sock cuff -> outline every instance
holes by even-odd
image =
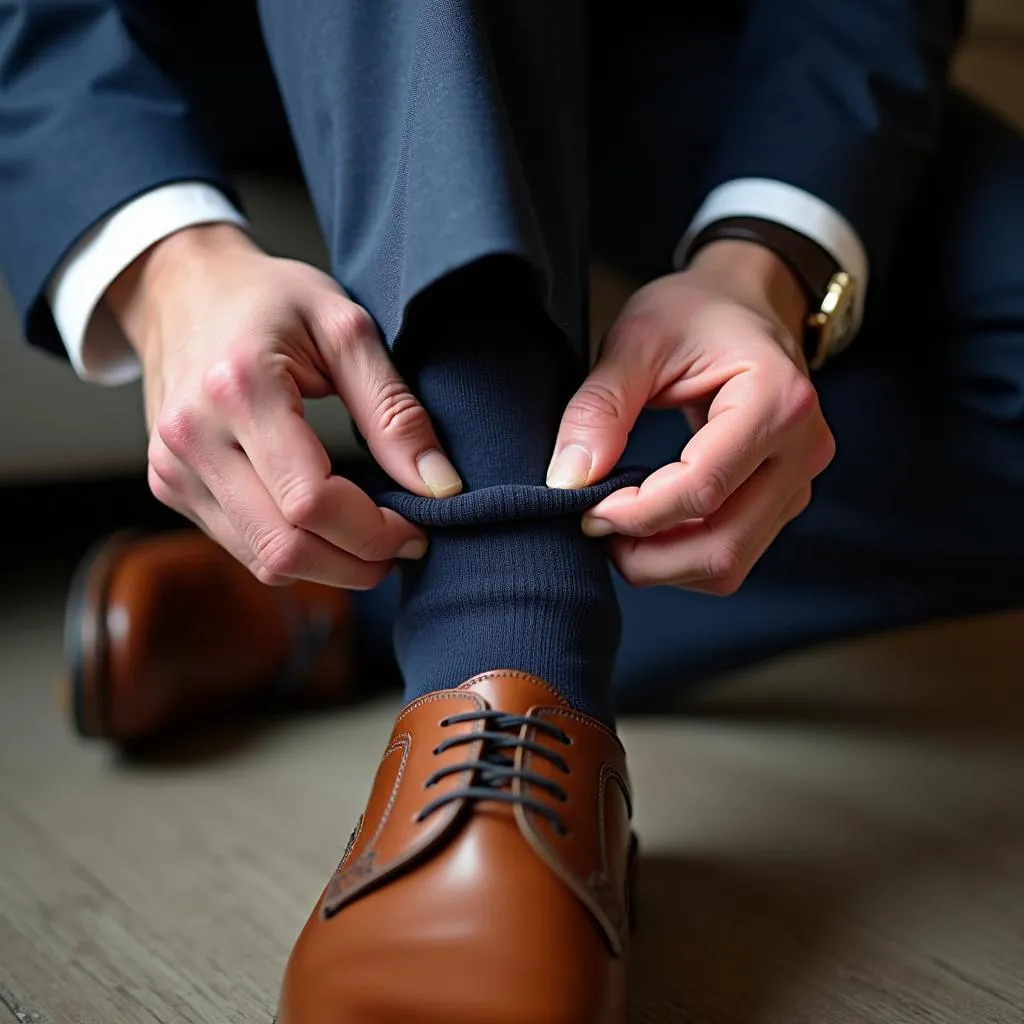
[[[442,499],[421,497],[402,490],[384,490],[373,495],[377,504],[396,512],[416,525],[434,528],[479,526],[517,521],[579,516],[615,491],[625,487],[638,486],[651,473],[647,468],[617,468],[608,478],[588,487],[574,490],[555,489],[544,486],[515,484],[487,487]]]

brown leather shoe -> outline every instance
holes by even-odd
[[[287,967],[279,1007],[278,1024],[620,1024],[626,1013],[626,964],[635,845],[630,834],[630,801],[624,750],[613,733],[599,722],[571,709],[545,682],[527,674],[505,670],[478,675],[457,689],[433,693],[410,703],[399,715],[375,779],[366,812],[357,825],[340,864],[298,940]]]
[[[197,530],[144,537],[120,533],[95,548],[81,563],[71,585],[65,623],[65,653],[70,672],[70,700],[73,723],[80,735],[124,742],[140,740],[246,700],[278,698],[287,703],[322,703],[342,697],[351,684],[350,599],[346,592],[304,581],[282,588],[266,587],[214,542]]]

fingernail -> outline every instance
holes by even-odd
[[[430,450],[419,457],[416,464],[420,476],[434,497],[440,498],[452,496],[460,492],[463,486],[463,482],[454,467],[445,455],[437,450]]]
[[[585,486],[591,469],[592,461],[591,453],[580,444],[568,444],[561,450],[549,468],[546,481],[548,487],[560,489],[575,489]]]
[[[582,529],[585,534],[590,537],[604,537],[614,532],[614,525],[608,520],[595,516],[584,516],[582,520]]]
[[[426,540],[420,539],[414,539],[409,541],[398,550],[397,557],[401,559],[416,560],[421,559],[426,553],[428,549],[428,544]]]

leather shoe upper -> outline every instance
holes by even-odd
[[[410,703],[399,715],[379,767],[367,805],[341,861],[294,948],[284,980],[279,1011],[279,1024],[448,1024],[537,1021],[549,1024],[620,1024],[625,1014],[625,955],[629,942],[630,800],[624,750],[611,729],[572,709],[543,681],[518,671],[495,671],[478,676],[456,689],[429,694]]]

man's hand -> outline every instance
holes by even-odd
[[[352,589],[372,588],[386,576],[396,558],[421,558],[428,546],[423,532],[396,514],[380,508],[352,482],[332,474],[328,454],[304,418],[302,398],[337,394],[353,417],[374,456],[392,478],[416,493],[441,497],[458,492],[462,482],[441,450],[427,413],[397,373],[369,315],[324,274],[302,263],[268,257],[241,230],[227,224],[186,229],[162,241],[137,260],[109,288],[105,299],[142,360],[149,433],[149,482],[155,497],[197,523],[265,583],[278,584],[300,577]]]
[[[784,526],[808,506],[812,480],[831,462],[835,443],[823,416],[797,339],[806,313],[806,300],[795,278],[774,254],[751,242],[719,241],[700,251],[688,270],[653,281],[630,299],[606,339],[598,363],[566,409],[556,446],[548,485],[574,488],[603,478],[622,455],[630,431],[644,406],[682,409],[696,431],[676,462],[655,471],[640,487],[618,490],[585,515],[582,528],[591,536],[611,535],[612,558],[626,579],[636,585],[670,584],[713,594],[732,594]]]

